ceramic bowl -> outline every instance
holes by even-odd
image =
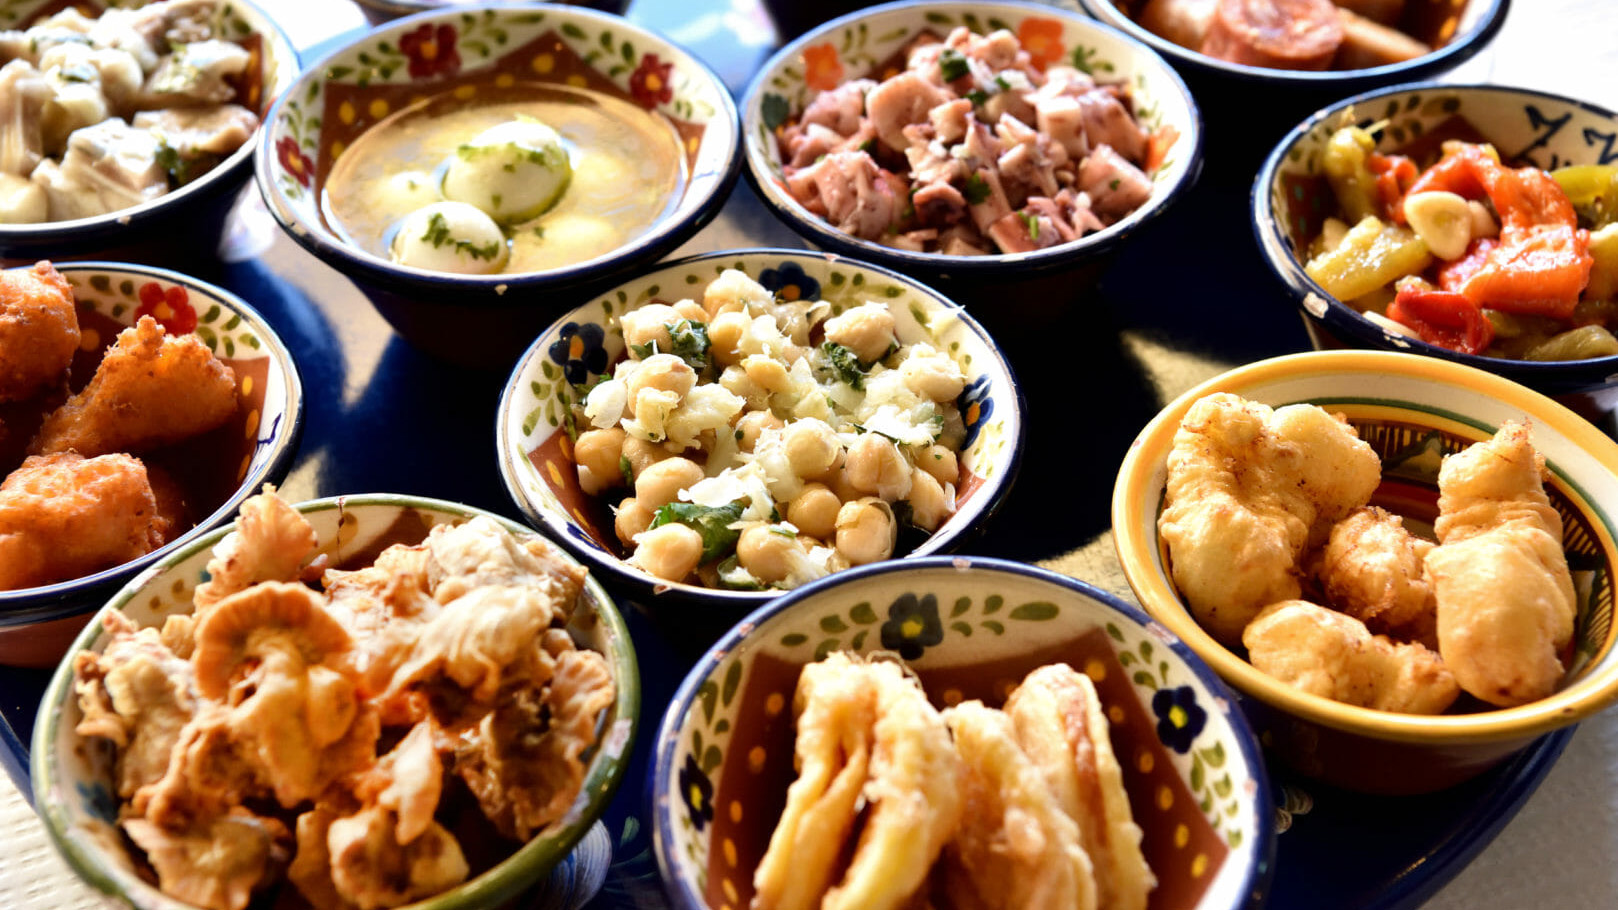
[[[1255,907],[1262,903],[1272,871],[1274,811],[1260,749],[1232,694],[1186,645],[1131,605],[1084,582],[1024,564],[978,557],[934,558],[862,567],[820,580],[756,611],[713,646],[684,679],[661,723],[649,798],[655,819],[654,844],[666,891],[675,907],[687,910],[746,906],[753,889],[753,871],[764,853],[793,776],[793,698],[800,668],[834,650],[897,652],[915,672],[938,707],[976,698],[996,707],[1028,671],[1046,664],[1064,661],[1093,679],[1111,726],[1111,737],[1143,836],[1142,849],[1159,882],[1150,902],[1155,910]]]
[[[1356,96],[1318,111],[1281,140],[1259,173],[1252,192],[1253,226],[1266,263],[1292,293],[1316,348],[1347,346],[1416,352],[1494,372],[1551,395],[1588,392],[1618,382],[1618,356],[1559,362],[1539,362],[1468,355],[1384,330],[1361,316],[1353,307],[1331,296],[1304,272],[1307,244],[1336,205],[1321,170],[1322,151],[1334,130],[1346,125],[1387,121],[1378,138],[1381,151],[1394,151],[1460,117],[1509,159],[1547,169],[1569,165],[1606,163],[1612,157],[1604,137],[1618,130],[1618,114],[1590,104],[1533,90],[1492,86],[1457,86],[1430,84],[1397,87]]]
[[[250,180],[256,135],[204,176],[180,188],[141,205],[108,214],[66,221],[35,224],[0,224],[0,261],[7,265],[30,264],[37,259],[98,258],[176,266],[213,259],[230,210],[243,186]],[[273,99],[289,87],[301,68],[298,55],[284,32],[268,13],[246,0],[221,0],[213,19],[215,32],[245,47],[252,56],[237,102],[264,117]],[[21,29],[42,15],[65,6],[53,0],[21,0],[0,7],[0,29]],[[92,8],[141,6],[146,0],[134,2],[75,4]]]
[[[1559,403],[1498,376],[1444,360],[1392,352],[1334,351],[1288,355],[1237,368],[1197,386],[1175,400],[1141,432],[1121,464],[1111,511],[1117,551],[1128,581],[1148,613],[1168,627],[1240,693],[1268,748],[1300,773],[1354,790],[1386,794],[1434,791],[1479,774],[1542,735],[1580,720],[1618,700],[1618,652],[1614,651],[1612,571],[1618,559],[1612,503],[1618,502],[1618,444]],[[1526,420],[1550,471],[1546,491],[1564,522],[1564,545],[1579,598],[1571,664],[1562,685],[1552,696],[1520,707],[1438,716],[1394,714],[1350,706],[1296,690],[1256,670],[1240,654],[1220,644],[1194,620],[1175,589],[1157,527],[1166,481],[1166,462],[1177,426],[1194,401],[1212,392],[1230,392],[1273,406],[1308,401],[1344,415],[1383,460],[1383,484],[1372,501],[1428,521],[1436,512],[1436,476],[1441,457],[1489,437],[1507,420]]]
[[[933,285],[987,318],[1031,295],[1048,311],[1051,300],[1069,301],[1097,278],[1114,250],[1138,228],[1162,213],[1193,184],[1201,164],[1202,128],[1198,108],[1184,84],[1160,56],[1140,42],[1076,12],[1034,4],[994,2],[903,2],[871,7],[822,24],[783,47],[765,63],[742,99],[742,133],[748,177],[765,204],[790,228],[818,248],[885,266]],[[1168,141],[1160,164],[1152,173],[1154,191],[1147,202],[1117,223],[1068,243],[1026,253],[975,256],[909,252],[848,235],[797,201],[784,185],[777,128],[800,113],[819,91],[875,72],[919,35],[930,32],[942,37],[961,24],[981,34],[1005,27],[1038,46],[1043,60],[1075,66],[1099,80],[1128,86],[1139,122]]]
[[[165,546],[117,567],[56,584],[0,592],[0,665],[53,667],[94,611],[140,570],[185,547],[234,515],[240,503],[266,483],[279,483],[291,467],[303,423],[303,391],[295,362],[273,329],[248,303],[220,288],[161,268],[115,263],[63,263],[57,267],[73,286],[83,338],[74,362],[75,389],[87,382],[106,347],[112,344],[118,332],[155,310],[168,331],[193,333],[236,373],[240,412],[224,426],[187,442],[165,448],[153,454],[208,511],[194,516],[196,526]],[[6,406],[15,446],[25,445],[41,415]],[[21,462],[21,448],[7,453]]]
[[[739,171],[736,110],[727,88],[706,64],[665,39],[616,16],[559,4],[453,6],[396,20],[360,36],[309,68],[272,109],[258,146],[256,176],[273,217],[301,245],[354,281],[401,336],[427,353],[467,366],[506,369],[532,337],[553,319],[640,264],[659,259],[710,221],[728,196]],[[583,87],[654,110],[671,121],[684,142],[688,177],[684,193],[649,231],[607,255],[558,269],[513,274],[459,275],[402,266],[363,250],[337,232],[322,211],[322,195],[335,159],[369,127],[417,99],[448,93],[467,98],[504,89],[519,82]]]
[[[1139,0],[1077,0],[1087,13],[1143,42],[1161,54],[1184,76],[1205,112],[1210,132],[1210,159],[1217,149],[1233,147],[1263,149],[1300,117],[1317,108],[1347,96],[1399,83],[1436,78],[1466,63],[1488,47],[1505,23],[1511,0],[1441,0],[1408,4],[1403,29],[1436,49],[1426,55],[1401,63],[1354,70],[1301,71],[1262,67],[1226,62],[1177,44],[1148,30],[1131,17],[1145,4]]]
[[[1021,457],[1025,406],[1008,364],[992,340],[965,311],[927,287],[898,274],[831,255],[802,250],[760,249],[714,252],[659,265],[558,320],[536,340],[518,364],[502,396],[498,412],[497,451],[505,486],[528,519],[568,546],[595,571],[622,586],[635,601],[649,607],[687,606],[697,610],[670,613],[691,619],[722,608],[726,625],[781,592],[725,590],[664,581],[626,562],[613,529],[613,516],[605,501],[582,493],[571,446],[579,431],[575,410],[590,387],[626,355],[619,317],[649,302],[700,298],[705,285],[725,269],[738,268],[774,292],[830,301],[835,312],[872,300],[885,301],[898,318],[897,334],[902,344],[930,340],[936,348],[949,350],[970,378],[960,404],[967,421],[967,443],[960,457],[963,475],[957,486],[958,511],[908,555],[917,556],[953,550],[995,511],[1012,485]]]
[[[378,25],[397,18],[426,11],[438,10],[457,4],[458,0],[354,0],[372,25]],[[570,5],[585,6],[607,12],[621,14],[627,5],[627,0],[559,0]]]
[[[31,748],[31,770],[35,806],[55,846],[79,876],[96,889],[140,910],[179,910],[191,906],[162,893],[133,870],[123,836],[114,829],[117,809],[110,750],[91,748],[73,731],[82,714],[74,689],[73,655],[101,650],[111,637],[97,624],[84,630],[54,675],[42,701]],[[581,797],[559,824],[534,837],[497,864],[455,888],[410,906],[435,910],[498,906],[540,883],[574,849],[610,801],[622,777],[631,748],[639,709],[639,677],[632,641],[612,600],[595,580],[589,578],[569,629],[576,642],[606,656],[617,684],[616,699],[602,719],[601,746],[586,754],[587,767]],[[520,525],[465,505],[406,495],[368,494],[315,500],[296,505],[323,542],[337,541],[331,561],[339,565],[348,557],[375,553],[393,543],[417,544],[433,526],[489,514],[515,534],[532,534]],[[189,542],[134,579],[106,603],[142,626],[161,624],[166,616],[189,611],[193,590],[208,577],[205,568],[214,546],[235,524]]]

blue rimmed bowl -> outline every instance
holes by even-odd
[[[73,730],[82,716],[74,688],[74,655],[102,650],[112,637],[98,624],[83,630],[57,669],[41,703],[30,754],[34,804],[53,843],[75,873],[97,890],[141,910],[183,910],[191,906],[166,895],[135,871],[124,836],[116,829],[117,805],[111,750],[91,748]],[[586,769],[580,795],[565,817],[461,885],[410,906],[419,910],[458,910],[498,906],[543,883],[552,893],[568,883],[546,879],[583,840],[610,801],[623,777],[633,744],[640,703],[640,681],[633,643],[612,599],[594,578],[587,578],[568,630],[578,645],[605,655],[616,685],[615,699],[600,721],[598,744],[584,754]],[[532,536],[530,529],[470,506],[408,495],[366,494],[319,499],[294,505],[330,548],[333,565],[355,556],[376,553],[392,543],[417,544],[434,525],[460,523],[481,515],[494,518],[513,534]],[[215,545],[234,528],[233,523],[187,543],[133,579],[106,602],[141,627],[161,625],[166,616],[188,611],[195,587],[207,578],[205,568]],[[611,850],[585,840],[591,847],[574,860],[604,867]],[[580,871],[571,866],[557,872],[576,877]]]
[[[0,224],[0,260],[9,265],[41,259],[89,258],[114,259],[177,267],[213,259],[227,218],[240,190],[251,180],[257,134],[202,177],[151,201],[112,213],[66,221],[31,224]],[[237,102],[264,119],[273,100],[288,88],[301,70],[300,58],[287,36],[271,15],[247,0],[221,0],[211,18],[217,35],[246,47],[252,57]],[[42,15],[62,9],[64,4],[50,0],[19,0],[0,6],[0,29],[21,29]],[[135,7],[150,1],[102,2],[71,5],[83,8]]]
[[[496,426],[497,458],[507,490],[525,515],[640,604],[662,611],[679,607],[697,608],[696,616],[712,615],[714,607],[733,620],[781,592],[728,590],[664,581],[628,563],[614,533],[612,514],[604,500],[582,493],[572,446],[580,430],[578,412],[589,389],[627,355],[619,317],[648,303],[700,299],[705,286],[727,268],[743,271],[770,290],[830,301],[834,312],[872,300],[887,303],[897,319],[896,333],[901,343],[927,341],[956,358],[969,380],[959,403],[967,422],[967,442],[959,457],[962,471],[956,512],[907,556],[950,552],[979,530],[1009,492],[1021,460],[1025,426],[1025,404],[1008,362],[988,333],[962,308],[926,286],[885,269],[810,250],[753,249],[707,253],[656,266],[559,319],[535,341],[514,369],[500,401]]]
[[[638,266],[662,257],[717,216],[739,173],[736,108],[724,83],[705,63],[664,38],[613,15],[561,4],[450,6],[396,20],[360,36],[307,69],[270,111],[256,157],[256,178],[274,219],[301,245],[355,282],[399,335],[429,354],[466,366],[505,369],[533,336],[553,319]],[[669,120],[683,141],[688,177],[682,194],[649,230],[614,251],[580,263],[543,271],[485,275],[457,275],[403,266],[359,248],[334,229],[322,211],[322,194],[334,161],[364,130],[418,98],[453,92],[465,97],[518,82],[583,86],[656,112]]]
[[[1436,130],[1448,130],[1459,121],[1496,146],[1505,161],[1549,169],[1571,165],[1612,163],[1609,137],[1618,134],[1618,113],[1589,103],[1531,89],[1481,85],[1420,84],[1399,86],[1354,96],[1320,110],[1292,130],[1275,147],[1259,173],[1252,190],[1252,226],[1267,265],[1294,298],[1315,348],[1352,347],[1411,352],[1487,370],[1552,396],[1579,396],[1618,384],[1618,355],[1570,361],[1526,361],[1460,353],[1385,329],[1363,317],[1355,308],[1329,294],[1305,272],[1307,246],[1325,218],[1338,210],[1322,170],[1323,151],[1333,132],[1346,125],[1384,124],[1376,136],[1379,150],[1389,154]]]
[[[1150,903],[1157,910],[1258,907],[1268,890],[1274,846],[1274,812],[1260,746],[1229,691],[1197,656],[1163,627],[1120,599],[1075,579],[1023,564],[978,557],[930,558],[856,568],[813,583],[755,611],[711,648],[684,679],[660,725],[649,795],[655,822],[654,845],[666,893],[679,910],[709,910],[746,906],[758,864],[782,808],[793,769],[793,697],[800,668],[834,650],[897,652],[916,673],[937,707],[976,697],[996,707],[1030,669],[1063,661],[1092,678],[1106,712],[1148,863],[1159,881]]]
[[[87,381],[117,333],[160,306],[169,315],[158,317],[169,332],[187,331],[201,339],[236,375],[239,410],[223,427],[155,454],[207,510],[193,515],[195,526],[163,547],[129,562],[83,577],[48,585],[0,592],[0,665],[43,667],[54,665],[97,608],[139,571],[183,548],[234,515],[240,503],[266,483],[279,483],[291,467],[303,423],[303,390],[295,361],[272,327],[246,302],[226,290],[168,270],[120,263],[76,262],[56,266],[73,288],[83,340],[74,362],[75,388]]]
[[[811,30],[779,50],[760,70],[741,101],[742,137],[747,176],[762,200],[788,227],[818,248],[882,265],[929,283],[973,308],[980,318],[990,318],[996,309],[1011,308],[1025,292],[1038,295],[1044,310],[1070,301],[1098,278],[1113,254],[1137,229],[1160,215],[1193,185],[1202,161],[1202,121],[1197,104],[1183,82],[1156,51],[1126,34],[1069,9],[1014,2],[926,2],[887,3],[840,17]],[[794,199],[782,180],[783,159],[777,138],[777,127],[801,112],[820,90],[869,74],[921,34],[930,32],[942,37],[961,24],[981,33],[1001,28],[1039,34],[1042,58],[1093,73],[1098,82],[1116,82],[1128,87],[1137,120],[1164,139],[1161,161],[1151,172],[1153,192],[1143,205],[1116,223],[1070,242],[1031,252],[977,256],[908,252],[847,234]]]

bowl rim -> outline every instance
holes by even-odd
[[[250,176],[255,148],[279,96],[266,105],[253,134],[238,148],[200,178],[143,203],[111,212],[76,219],[23,224],[0,224],[0,246],[8,249],[7,258],[27,258],[31,251],[61,251],[66,244],[77,248],[92,244],[128,241],[129,233],[171,215],[170,206],[191,201],[201,201],[227,193],[236,193]],[[265,43],[277,45],[288,62],[287,86],[296,82],[304,70],[302,58],[283,27],[262,7],[252,0],[228,0],[233,4],[252,10],[258,20],[256,31],[265,38]],[[266,81],[264,88],[267,97],[285,95]]]
[[[642,694],[637,657],[632,636],[611,594],[593,574],[586,574],[584,588],[596,602],[596,617],[607,629],[605,637],[622,645],[613,653],[603,655],[612,666],[616,691],[612,709],[619,717],[596,743],[579,792],[589,797],[580,811],[578,800],[547,843],[543,832],[528,839],[501,861],[455,887],[402,907],[497,906],[531,887],[565,859],[610,804],[628,769],[638,728]],[[42,698],[29,752],[33,803],[52,844],[81,880],[103,893],[145,907],[125,885],[136,881],[162,899],[159,906],[191,906],[126,872],[106,868],[101,851],[87,851],[77,839],[68,837],[65,812],[52,797],[54,741],[64,706],[73,695],[73,663],[102,633],[101,619],[105,611],[128,603],[163,572],[213,545],[236,528],[237,521],[217,528],[139,574],[118,591],[80,632],[54,671]],[[427,509],[470,518],[481,516],[493,518],[509,531],[540,536],[538,532],[501,515],[471,505],[410,494],[368,493],[330,496],[291,504],[300,514],[359,506],[374,506]],[[550,852],[556,859],[530,876],[520,873],[540,861]],[[617,751],[610,753],[603,749],[609,742]]]
[[[594,307],[615,289],[607,287],[588,301],[565,312],[546,326],[517,360],[504,385],[496,410],[496,442],[498,466],[507,494],[532,525],[545,528],[578,559],[611,575],[616,582],[632,587],[637,593],[650,592],[650,599],[636,601],[644,606],[681,602],[704,608],[750,609],[762,602],[770,602],[788,592],[780,590],[740,591],[665,581],[628,565],[626,561],[576,539],[574,522],[558,527],[551,512],[537,507],[522,491],[519,469],[512,454],[515,442],[510,432],[516,389],[532,361],[545,356],[544,340],[556,328],[575,321],[580,312]],[[651,264],[624,277],[615,287],[643,280],[659,272],[686,269],[707,261],[754,257],[842,264],[870,272],[909,288],[945,308],[983,342],[1006,377],[1014,407],[1015,437],[1011,442],[1005,468],[994,482],[986,484],[980,496],[985,496],[972,524],[945,538],[935,532],[907,555],[882,562],[907,561],[943,551],[981,526],[1001,508],[1022,466],[1027,430],[1027,400],[1008,357],[993,336],[961,304],[922,281],[878,265],[819,250],[766,247],[747,247],[707,252]],[[847,569],[826,577],[836,577]]]
[[[1311,723],[1370,738],[1420,745],[1470,745],[1529,739],[1576,722],[1618,701],[1618,664],[1592,671],[1549,696],[1524,705],[1465,714],[1431,716],[1393,713],[1349,705],[1301,691],[1266,675],[1213,638],[1188,611],[1169,578],[1155,569],[1158,547],[1155,531],[1143,538],[1146,498],[1158,494],[1146,488],[1149,478],[1165,460],[1178,424],[1193,402],[1207,394],[1264,381],[1326,372],[1372,375],[1392,374],[1437,385],[1458,385],[1521,408],[1536,423],[1552,429],[1618,473],[1618,444],[1594,425],[1551,398],[1498,375],[1458,363],[1406,353],[1368,350],[1337,350],[1287,354],[1240,366],[1200,383],[1173,399],[1139,433],[1122,460],[1112,496],[1111,517],[1117,554],[1129,584],[1148,613],[1165,625],[1238,691]]]
[[[1411,60],[1360,69],[1311,71],[1264,67],[1223,61],[1175,43],[1152,32],[1121,11],[1109,0],[1076,0],[1088,14],[1116,26],[1190,68],[1198,76],[1217,75],[1235,79],[1253,88],[1283,86],[1287,88],[1348,91],[1455,68],[1488,47],[1504,26],[1512,0],[1485,0],[1490,4],[1478,21],[1478,26],[1459,41],[1452,40],[1441,48]]]
[[[1434,91],[1485,96],[1546,99],[1585,110],[1618,125],[1618,113],[1600,105],[1542,89],[1494,84],[1425,81],[1380,87],[1323,106],[1287,132],[1266,157],[1257,174],[1250,190],[1249,222],[1269,271],[1288,289],[1296,305],[1307,314],[1317,316],[1332,329],[1342,331],[1365,343],[1390,345],[1490,372],[1504,372],[1528,382],[1539,382],[1559,391],[1558,381],[1575,383],[1577,390],[1593,387],[1568,374],[1599,374],[1605,378],[1594,386],[1618,383],[1618,355],[1567,361],[1529,361],[1469,354],[1444,348],[1416,338],[1390,334],[1372,324],[1345,302],[1337,299],[1306,273],[1271,202],[1271,189],[1294,147],[1313,130],[1358,105],[1369,104],[1391,96]]]
[[[1181,76],[1156,50],[1121,30],[1077,11],[1019,0],[893,0],[830,19],[781,47],[760,66],[740,98],[741,120],[739,139],[747,180],[761,202],[789,228],[811,243],[846,256],[876,261],[898,270],[944,271],[963,277],[989,277],[1012,268],[1022,271],[1041,272],[1065,267],[1074,261],[1111,250],[1144,225],[1156,219],[1196,184],[1204,163],[1205,128],[1200,106]],[[759,100],[773,72],[834,30],[876,15],[937,6],[966,6],[985,11],[1007,10],[1059,19],[1082,30],[1091,30],[1118,40],[1160,71],[1170,85],[1177,89],[1189,116],[1190,151],[1186,168],[1159,200],[1142,205],[1116,223],[1072,241],[1025,253],[995,253],[979,256],[913,252],[870,242],[843,232],[794,203],[784,204],[771,193],[764,163],[753,152],[748,140],[754,120],[748,113],[761,108]]]
[[[109,593],[139,571],[167,557],[225,521],[262,483],[283,477],[296,457],[306,417],[302,378],[297,363],[280,335],[263,315],[236,293],[206,281],[165,268],[143,264],[97,260],[72,260],[52,263],[65,276],[75,272],[120,272],[156,279],[196,291],[225,302],[251,325],[262,342],[270,359],[278,363],[286,378],[288,425],[275,452],[258,472],[243,480],[234,493],[188,531],[163,546],[121,564],[87,575],[52,584],[0,591],[0,631],[88,613],[96,609],[77,602],[80,596],[95,592]]]
[[[466,275],[401,266],[338,241],[325,227],[311,227],[297,209],[286,204],[270,170],[277,156],[268,127],[278,120],[285,103],[312,80],[322,79],[333,59],[380,35],[411,30],[417,26],[477,13],[520,14],[532,12],[533,6],[502,0],[487,0],[474,4],[445,6],[404,16],[358,32],[304,69],[264,116],[264,128],[255,140],[253,178],[275,222],[303,248],[351,278],[382,289],[409,295],[427,290],[458,295],[457,302],[505,308],[533,306],[533,301],[516,292],[586,284],[621,272],[625,267],[661,257],[713,220],[729,197],[741,170],[740,121],[735,100],[725,83],[707,62],[680,44],[627,19],[585,7],[556,3],[543,4],[544,10],[565,20],[584,19],[668,46],[713,87],[719,109],[709,123],[727,123],[735,135],[710,195],[682,216],[664,215],[634,241],[593,259],[555,269],[533,272]]]
[[[1164,625],[1122,597],[1083,580],[1032,564],[992,556],[924,556],[913,560],[893,560],[856,567],[813,581],[755,609],[704,652],[682,679],[659,723],[646,802],[653,808],[653,847],[664,892],[675,905],[688,910],[708,910],[708,905],[681,870],[685,863],[673,850],[675,836],[672,807],[664,798],[676,772],[672,763],[681,723],[706,680],[728,654],[744,646],[755,632],[804,602],[832,589],[865,581],[873,576],[920,571],[945,570],[1019,576],[1064,589],[1101,604],[1143,630]],[[1224,714],[1256,786],[1252,793],[1256,831],[1251,858],[1233,907],[1261,906],[1273,877],[1276,836],[1271,783],[1260,742],[1231,686],[1193,649],[1168,629],[1169,634],[1153,637],[1171,650],[1210,693],[1231,707]]]

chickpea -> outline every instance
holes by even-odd
[[[639,477],[645,470],[654,464],[674,456],[663,444],[651,442],[626,434],[621,450],[622,458],[629,460],[631,479]]]
[[[652,575],[671,581],[681,581],[691,574],[700,563],[703,547],[701,533],[683,524],[671,523],[643,532],[629,561]]]
[[[836,467],[843,454],[841,444],[834,430],[822,421],[810,419],[794,421],[783,430],[783,443],[788,460],[796,474],[802,478],[821,478]]]
[[[876,433],[866,433],[859,436],[847,451],[845,470],[849,483],[862,494],[874,495],[889,501],[902,499],[909,494],[911,483],[911,467],[893,441]]]
[[[767,584],[783,581],[790,576],[798,558],[803,551],[794,535],[784,532],[775,526],[756,525],[743,531],[738,540],[736,552],[738,563],[751,574]]]
[[[706,475],[702,466],[684,457],[673,457],[653,464],[636,475],[635,482],[635,497],[647,508],[655,511],[658,507],[676,500],[680,491],[687,488],[704,479]]]
[[[901,375],[906,386],[918,395],[936,402],[955,401],[965,388],[965,377],[958,365],[945,354],[908,356],[900,366]]]
[[[851,308],[840,315],[827,320],[825,324],[825,336],[827,340],[848,348],[864,363],[871,363],[883,358],[896,342],[895,329],[895,320],[891,312],[881,304],[872,303]]]
[[[647,358],[641,364],[626,380],[626,387],[630,401],[637,401],[642,390],[649,389],[674,392],[682,398],[690,392],[698,380],[695,371],[678,356],[660,353]]]
[[[751,355],[743,359],[740,365],[748,378],[761,389],[772,394],[784,391],[789,388],[789,374],[785,365],[771,357],[764,355]]]
[[[710,343],[709,356],[720,366],[738,365],[744,356],[738,348],[751,322],[744,312],[732,311],[722,313],[714,317],[708,326],[708,335]]]
[[[785,425],[783,420],[767,410],[754,410],[744,413],[735,423],[735,432],[740,434],[737,438],[738,444],[742,451],[753,452],[760,435],[767,429],[782,429]]]
[[[823,541],[831,541],[836,530],[836,518],[843,503],[836,493],[822,483],[810,483],[787,505],[786,518],[804,534]]]
[[[574,459],[581,469],[587,469],[600,480],[611,485],[621,482],[622,476],[620,464],[627,435],[621,427],[614,426],[606,429],[591,429],[580,434],[574,446]]]
[[[871,496],[845,504],[839,510],[836,520],[835,549],[849,560],[851,565],[862,565],[886,559],[892,555],[897,540],[897,526],[890,507],[886,502]]]
[[[922,450],[916,457],[916,463],[941,483],[958,483],[960,476],[960,468],[958,458],[954,451],[942,445],[934,444]]]
[[[913,523],[918,527],[930,533],[936,530],[950,515],[950,506],[942,484],[931,474],[917,466],[913,471],[911,491],[907,499],[911,506]]]
[[[632,350],[654,344],[659,352],[669,352],[672,348],[672,340],[667,326],[679,322],[684,318],[670,305],[653,303],[623,314],[620,318],[620,325],[625,343]]]
[[[856,500],[865,495],[852,484],[849,479],[846,458],[845,463],[838,469],[831,472],[820,480],[836,494],[841,502],[848,502]]]
[[[706,323],[709,319],[709,315],[702,305],[691,299],[685,299],[671,305],[675,312],[681,317],[692,322]]]
[[[625,498],[615,510],[614,530],[622,544],[629,546],[634,545],[634,537],[648,529],[654,517],[653,511],[642,506],[634,496]]]
[[[728,366],[720,375],[719,383],[724,389],[745,400],[748,408],[755,410],[761,410],[769,408],[769,392],[752,380],[742,366]]]

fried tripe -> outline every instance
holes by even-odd
[[[1316,565],[1322,588],[1331,606],[1364,622],[1371,631],[1435,644],[1436,606],[1432,586],[1423,569],[1425,557],[1435,545],[1408,532],[1399,516],[1372,505],[1356,510],[1334,526]]]
[[[1503,425],[1494,437],[1444,459],[1439,472],[1439,516],[1434,525],[1441,544],[1427,555],[1426,566],[1435,588],[1439,650],[1463,690],[1491,704],[1503,707],[1524,704],[1552,693],[1565,671],[1560,656],[1572,638],[1577,601],[1562,543],[1562,522],[1543,489],[1544,459],[1534,450],[1527,425],[1513,422]]]
[[[1098,905],[1109,910],[1143,910],[1156,881],[1141,850],[1142,831],[1133,819],[1121,767],[1111,745],[1108,722],[1091,678],[1064,664],[1051,664],[1032,671],[1009,697],[1004,708],[1014,725],[1018,743],[1042,774],[1056,804],[1078,824],[1080,843],[1091,860],[1095,878]]]
[[[0,590],[30,587],[71,579],[127,562],[162,545],[166,528],[157,515],[156,502],[141,461],[121,453],[87,459],[73,452],[29,458],[0,484]]]
[[[1040,771],[1019,745],[1011,717],[974,700],[950,708],[944,715],[963,763],[962,789],[965,803],[959,826],[945,851],[945,878],[951,894],[972,891],[971,905],[989,910],[1097,910],[1096,881],[1075,820],[1058,804]]]
[[[1456,680],[1440,656],[1418,643],[1399,643],[1380,635],[1374,637],[1360,620],[1300,599],[1270,604],[1250,623],[1242,636],[1252,665],[1263,673],[1306,692],[1351,705],[1407,714],[1439,714],[1449,707],[1460,694]]]
[[[47,454],[73,450],[88,457],[113,452],[140,453],[212,430],[226,422],[238,409],[234,372],[193,335],[167,335],[160,324],[149,316],[119,334],[115,344],[107,350],[89,385],[48,416],[30,446],[29,454]]]
[[[60,381],[65,375],[79,346],[81,337],[72,289],[66,279],[47,261],[41,261],[31,268],[0,270],[0,402],[24,400]]]

